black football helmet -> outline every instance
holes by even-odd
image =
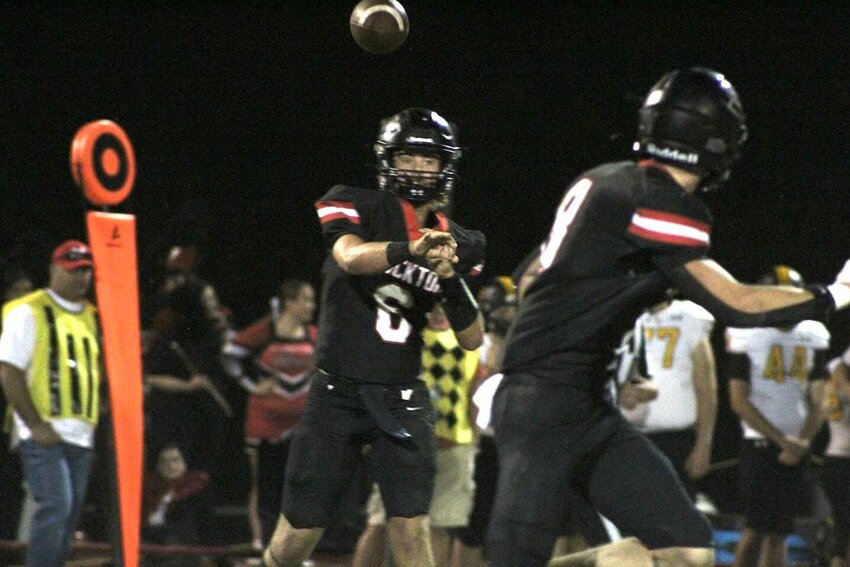
[[[771,270],[760,277],[757,283],[763,285],[788,285],[796,287],[803,288],[805,283],[800,273],[792,267],[785,265],[774,265]]]
[[[650,90],[639,112],[639,128],[634,150],[641,156],[673,165],[702,176],[701,189],[706,190],[714,189],[728,179],[733,165],[740,156],[740,150],[748,135],[746,119],[740,99],[732,84],[720,73],[707,68],[695,67],[666,73]]]
[[[516,314],[515,310],[503,309],[505,307],[515,307],[518,303],[516,287],[511,277],[506,275],[501,275],[495,277],[489,284],[480,290],[477,297],[480,310],[484,319],[486,330],[504,336],[507,332]]]
[[[374,149],[377,161],[379,187],[383,190],[388,190],[413,203],[423,203],[436,200],[446,205],[456,177],[455,166],[461,155],[461,148],[457,145],[455,128],[436,112],[422,108],[408,108],[389,118],[382,121]],[[393,156],[400,153],[421,153],[437,155],[441,161],[441,171],[432,178],[397,169],[393,164]]]

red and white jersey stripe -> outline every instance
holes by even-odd
[[[360,216],[357,210],[352,203],[339,201],[318,201],[315,205],[320,222],[323,223],[343,218],[355,224],[361,224]]]
[[[638,208],[633,215],[628,229],[629,233],[645,239],[670,244],[697,247],[708,247],[710,243],[710,229],[708,224],[683,216],[645,208]]]

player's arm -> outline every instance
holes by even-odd
[[[145,374],[143,377],[144,385],[148,388],[171,393],[183,393],[192,392],[207,388],[209,383],[209,378],[205,375],[199,374],[191,376],[189,380],[184,380],[175,376],[166,374]]]
[[[752,428],[781,448],[785,452],[796,454],[801,456],[808,451],[808,444],[799,439],[785,435],[770,422],[750,401],[750,384],[746,379],[732,375],[729,381],[729,397],[731,409]]]
[[[3,391],[7,399],[22,419],[31,429],[38,424],[42,420],[32,400],[27,384],[25,371],[7,362],[0,362],[0,382],[2,385]]]
[[[834,366],[830,366],[831,374],[835,382],[838,398],[845,401],[850,400],[850,347],[848,347]]]
[[[695,391],[697,416],[695,445],[686,462],[686,468],[689,475],[693,478],[699,478],[707,474],[710,461],[713,437],[717,413],[717,385],[715,360],[713,350],[708,337],[704,337],[697,345],[692,354],[693,360],[693,386]]]
[[[810,443],[820,430],[826,418],[826,414],[824,408],[824,402],[826,395],[826,389],[827,379],[810,380],[808,387],[807,406],[807,415],[800,432],[800,438]]]
[[[830,375],[827,353],[827,343],[823,348],[814,350],[814,364],[809,371],[807,389],[807,413],[799,434],[799,437],[810,444],[813,439],[819,432],[826,420],[827,414],[825,408],[826,393]]]
[[[438,255],[436,248],[425,255],[431,268],[438,275],[442,292],[441,303],[460,346],[466,350],[473,350],[479,348],[483,343],[484,330],[483,319],[480,313],[477,302],[463,279],[454,269],[454,264],[443,256]]]
[[[658,386],[651,379],[641,378],[634,380],[625,382],[618,387],[618,404],[627,410],[632,410],[640,404],[651,402],[658,398],[659,392]]]
[[[62,441],[49,422],[43,420],[39,414],[32,399],[27,383],[25,371],[7,362],[0,362],[0,381],[4,393],[8,401],[27,426],[32,432],[33,440],[42,445],[49,446]]]
[[[36,408],[30,392],[25,369],[31,365],[36,341],[36,329],[31,307],[20,305],[5,313],[3,321],[3,332],[0,336],[0,350],[3,354],[3,358],[0,362],[0,384],[8,402],[32,432],[34,441],[45,446],[53,445],[62,441],[50,423],[42,419]]]
[[[850,302],[850,260],[844,267],[831,286],[811,285],[804,289],[788,286],[770,286],[745,284],[738,281],[714,260],[703,258],[688,262],[674,272],[675,283],[685,296],[706,308],[724,325],[739,327],[781,326],[798,322],[805,319],[823,320],[832,310],[846,307]]]
[[[785,435],[768,420],[764,416],[749,400],[751,390],[749,383],[746,379],[739,377],[731,376],[728,384],[730,406],[734,413],[747,423],[751,427],[760,433],[766,438],[780,447],[784,440]]]
[[[832,371],[832,375],[835,380],[836,384],[837,393],[840,399],[845,400],[850,400],[850,366],[844,360],[845,358],[850,357],[850,349],[844,353],[842,358]]]
[[[378,274],[406,260],[424,256],[427,252],[435,249],[455,263],[457,259],[454,253],[457,245],[450,233],[439,231],[425,231],[417,240],[390,242],[368,242],[356,234],[350,233],[340,236],[334,243],[332,250],[333,257],[342,270],[350,274],[357,275]]]

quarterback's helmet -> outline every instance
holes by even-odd
[[[728,179],[732,166],[739,157],[741,147],[747,138],[746,119],[740,99],[732,84],[720,73],[707,68],[695,67],[666,73],[650,90],[639,112],[639,127],[634,149],[639,155],[673,165],[702,176],[701,189],[712,190]]]
[[[501,275],[495,277],[489,284],[481,289],[478,294],[478,303],[485,322],[486,330],[502,335],[506,334],[515,316],[515,309],[505,309],[516,307],[518,302],[516,288],[511,276]]]
[[[774,265],[771,270],[760,277],[757,283],[764,285],[788,285],[801,288],[806,284],[798,271],[791,267],[786,265]]]
[[[461,148],[457,145],[455,128],[436,112],[422,108],[408,108],[389,118],[382,121],[374,149],[377,161],[379,187],[384,190],[388,190],[413,203],[423,203],[438,199],[446,204],[456,177],[455,166],[461,155]],[[441,171],[431,178],[397,169],[393,163],[393,156],[401,153],[417,153],[432,154],[440,157]]]

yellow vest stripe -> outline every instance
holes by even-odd
[[[50,416],[57,416],[61,414],[62,409],[60,406],[61,401],[60,380],[58,334],[54,312],[49,305],[44,305],[43,309],[49,333],[49,377],[50,411]]]
[[[88,337],[86,337],[83,342],[86,362],[86,366],[88,369],[87,376],[88,390],[88,394],[86,406],[88,410],[87,416],[89,420],[94,420],[95,416],[93,413],[94,409],[93,396],[95,388],[94,375],[92,371],[92,367],[94,363],[92,359],[90,341]]]

